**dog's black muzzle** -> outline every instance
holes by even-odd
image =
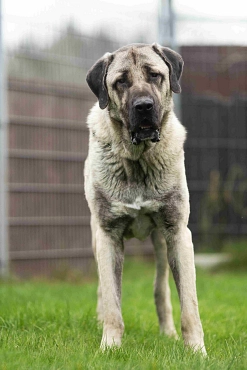
[[[140,97],[134,100],[132,103],[130,111],[130,130],[131,140],[134,145],[137,145],[141,143],[141,141],[147,140],[151,140],[152,142],[156,142],[160,141],[159,129],[157,124],[158,120],[157,113],[155,109],[155,104],[153,99],[149,97]]]

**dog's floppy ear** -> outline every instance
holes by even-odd
[[[183,67],[184,63],[182,58],[181,55],[167,47],[163,47],[155,43],[152,46],[153,50],[162,58],[164,62],[168,65],[170,74],[170,82],[171,90],[175,93],[181,93],[181,87],[179,83],[179,80],[181,76],[183,69]]]
[[[101,109],[105,109],[108,104],[109,98],[106,85],[106,76],[109,64],[111,63],[113,59],[113,55],[109,53],[106,53],[103,57],[96,62],[87,73],[86,80],[90,88],[94,94],[95,94],[99,101],[99,105]]]

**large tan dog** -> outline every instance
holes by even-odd
[[[88,71],[87,82],[99,101],[92,109],[88,118],[90,133],[89,153],[85,166],[85,192],[90,209],[93,247],[98,266],[99,277],[98,302],[97,310],[99,320],[103,322],[103,335],[100,348],[120,345],[124,327],[121,311],[121,283],[124,254],[123,238],[135,237],[144,240],[150,233],[154,247],[157,269],[154,293],[157,312],[161,332],[169,336],[177,337],[172,315],[172,310],[168,280],[168,261],[173,274],[181,303],[181,321],[182,333],[185,344],[205,353],[202,327],[199,315],[195,279],[194,256],[191,232],[187,227],[189,215],[189,198],[184,165],[184,153],[183,146],[186,135],[185,130],[174,114],[173,107],[172,92],[181,93],[179,82],[183,67],[183,61],[180,55],[170,49],[158,45],[134,44],[122,48],[111,54],[107,53]]]

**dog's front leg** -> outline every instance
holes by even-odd
[[[101,348],[104,349],[107,347],[120,346],[124,329],[124,325],[121,312],[121,290],[122,268],[124,256],[123,253],[123,244],[122,240],[116,240],[108,233],[98,226],[96,233],[96,253],[102,297],[103,309],[103,334],[101,344]]]
[[[180,226],[172,227],[167,233],[168,260],[174,277],[180,299],[181,311],[181,326],[183,338],[186,345],[191,346],[194,350],[198,350],[206,354],[203,337],[204,337],[203,331],[199,315],[198,304],[196,290],[196,281],[194,261],[194,253],[191,235],[190,231],[185,224]]]

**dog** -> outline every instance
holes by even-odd
[[[99,279],[97,313],[99,321],[103,322],[103,333],[101,343],[101,348],[120,346],[124,328],[121,310],[121,285],[124,254],[124,239],[133,237],[143,240],[150,234],[154,248],[156,263],[156,275],[154,289],[155,303],[161,332],[171,337],[177,337],[172,314],[172,309],[168,279],[168,265],[171,268],[180,300],[181,310],[181,329],[185,345],[205,354],[204,337],[198,309],[193,247],[191,233],[187,226],[190,211],[188,190],[184,165],[184,151],[183,147],[186,136],[186,131],[175,115],[173,109],[173,93],[180,93],[181,89],[179,81],[183,70],[183,58],[176,52],[155,43],[151,45],[145,44],[133,44],[123,47],[112,53],[107,53],[93,65],[87,74],[86,81],[98,100],[88,115],[88,126],[90,131],[88,156],[85,163],[85,194],[91,213],[92,245],[98,268]]]

